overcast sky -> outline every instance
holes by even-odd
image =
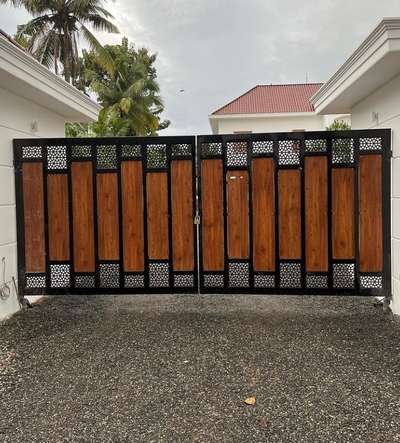
[[[382,17],[400,16],[400,0],[266,0],[115,0],[106,6],[115,15],[115,22],[121,31],[120,35],[98,35],[102,43],[118,43],[123,35],[138,46],[145,46],[158,54],[157,68],[161,91],[166,107],[164,116],[172,121],[171,127],[161,133],[169,135],[209,133],[208,114],[257,84],[305,82],[307,72],[309,82],[322,82],[328,79],[378,23]],[[29,17],[24,11],[0,5],[0,27],[11,34],[15,32],[17,24],[27,21]]]

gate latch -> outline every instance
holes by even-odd
[[[196,225],[200,225],[200,215],[198,214],[196,214],[194,218],[194,224]]]

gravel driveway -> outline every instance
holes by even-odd
[[[373,305],[371,299],[348,297],[194,296],[145,296],[69,297],[50,298],[0,325],[0,442],[63,442],[67,441],[152,442],[400,442],[400,325]],[[255,406],[244,405],[243,400],[251,396],[257,397]]]

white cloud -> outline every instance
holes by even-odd
[[[165,117],[172,119],[172,125],[164,134],[210,133],[207,116],[210,112],[259,83],[303,82],[308,71],[309,81],[325,81],[384,16],[399,16],[398,0],[383,0],[379,2],[372,0],[325,0],[318,2],[310,0],[202,0],[117,0],[106,4],[115,16],[115,21],[121,31],[121,35],[99,34],[102,43],[117,43],[124,34],[138,46],[143,45],[158,53],[157,67],[162,94],[166,105]],[[1,6],[0,27],[11,33],[15,30],[16,25],[28,17],[25,13]]]

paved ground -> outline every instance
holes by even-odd
[[[0,325],[0,442],[59,442],[63,441],[160,442],[395,442],[400,441],[400,326],[365,298],[226,296],[121,296],[89,298],[69,297],[52,298]],[[256,406],[247,406],[242,401],[251,395],[257,398]]]

